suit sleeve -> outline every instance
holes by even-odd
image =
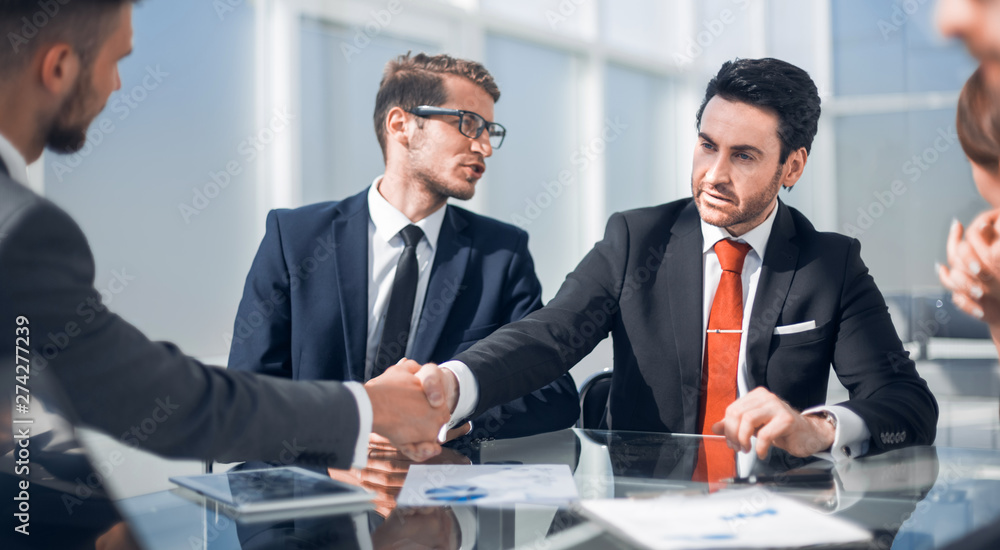
[[[105,308],[94,285],[94,262],[83,234],[65,213],[46,202],[39,202],[6,229],[10,232],[0,246],[0,311],[6,324],[17,315],[28,318],[31,326],[32,376],[42,376],[61,393],[68,416],[78,423],[98,429],[125,442],[170,457],[234,461],[254,459],[274,461],[304,460],[345,468],[350,464],[359,433],[358,405],[347,387],[332,381],[295,382],[205,366],[169,344],[151,342],[134,327]]]
[[[884,300],[860,255],[860,243],[853,238],[847,256],[841,302],[842,313],[834,353],[833,366],[842,384],[849,390],[850,401],[838,404],[860,415],[872,435],[869,444],[870,452],[880,452],[911,445],[928,445],[934,442],[938,415],[937,402],[925,382],[917,373],[914,363],[903,349],[888,313]]]
[[[557,294],[549,304],[518,321],[501,328],[454,358],[468,366],[478,381],[479,399],[474,416],[492,407],[527,394],[559,378],[590,352],[606,337],[618,319],[618,300],[621,294],[628,253],[629,237],[625,217],[616,213],[609,219],[605,235],[568,276]]]
[[[572,378],[567,372],[551,383],[525,396],[488,410],[473,420],[475,428],[471,435],[475,437],[507,438],[520,437],[559,430],[572,426],[579,418],[579,396]],[[541,285],[536,275],[532,258],[527,245],[528,234],[519,230],[519,240],[505,279],[504,294],[506,301],[500,324],[504,325],[517,321],[542,307],[541,296]]]
[[[270,211],[267,217],[265,234],[249,271],[235,321],[228,365],[230,369],[253,372],[291,378],[292,374],[291,357],[291,322],[289,277],[284,257],[277,211]]]

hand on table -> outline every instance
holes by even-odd
[[[764,459],[772,444],[798,457],[805,457],[830,449],[835,437],[835,428],[819,415],[803,415],[765,388],[758,387],[737,400],[727,407],[724,420],[713,424],[712,431],[716,434],[725,436],[730,447],[737,451],[750,452],[750,436],[757,436],[756,449],[759,458]]]
[[[938,275],[941,282],[952,294],[953,301],[958,308],[970,315],[988,323],[992,328],[1000,323],[1000,239],[1000,210],[992,210],[980,214],[972,223],[969,230],[965,230],[960,222],[953,222],[947,241],[947,266],[938,266]]]
[[[433,365],[422,367],[414,361],[404,360],[364,384],[372,405],[373,415],[372,431],[384,437],[403,454],[416,461],[422,461],[437,455],[442,450],[437,440],[440,428],[449,421],[450,415],[445,399],[448,382],[440,369]]]

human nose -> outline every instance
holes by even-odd
[[[704,181],[714,185],[728,182],[729,164],[723,155],[716,155],[716,157],[708,167],[704,177]]]
[[[472,139],[473,145],[473,150],[482,154],[485,159],[492,155],[493,149],[491,142],[489,140],[489,132],[485,128],[478,138]]]

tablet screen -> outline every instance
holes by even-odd
[[[297,467],[276,468],[169,478],[173,482],[237,509],[249,511],[258,508],[278,508],[320,503],[327,504],[349,503],[369,500],[372,495],[363,489],[339,482],[322,475]]]

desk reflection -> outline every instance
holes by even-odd
[[[276,548],[294,541],[294,548],[417,548],[478,549],[509,548],[541,540],[587,523],[570,509],[540,506],[478,507],[473,505],[429,508],[398,508],[395,502],[412,462],[392,450],[372,449],[366,469],[328,472],[335,479],[362,486],[376,493],[374,510],[347,515],[238,526],[240,544],[247,549]],[[448,449],[431,463],[441,464],[567,464],[573,472],[581,498],[602,498],[648,496],[665,493],[707,493],[707,484],[690,481],[700,445],[725,445],[721,440],[645,433],[568,430],[526,438],[484,442],[462,449]],[[872,531],[874,548],[890,548],[902,528],[940,476],[937,449],[924,446],[836,465],[818,458],[800,459],[777,450],[754,466],[754,474],[774,476],[779,482],[760,485],[824,511],[857,522]],[[831,470],[832,476],[828,482],[803,485],[782,482],[782,473],[804,468]],[[597,547],[627,547],[605,534]],[[903,528],[907,543],[921,540],[921,534]]]

